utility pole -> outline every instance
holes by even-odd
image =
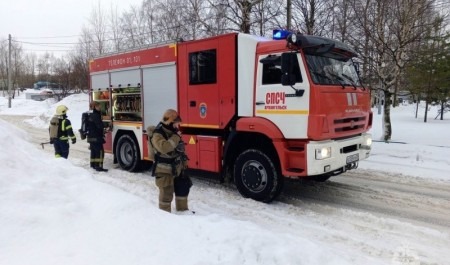
[[[9,51],[8,68],[8,108],[11,108],[11,91],[12,87],[11,74],[11,34],[9,34]]]

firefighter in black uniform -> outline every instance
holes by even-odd
[[[90,109],[92,110],[88,118],[88,128],[87,141],[90,145],[90,166],[97,171],[109,171],[103,168],[104,152],[103,144],[105,143],[104,136],[105,127],[101,118],[101,105],[97,102],[93,101],[90,105]]]
[[[68,109],[65,105],[59,105],[56,109],[56,114],[52,118],[50,122],[49,132],[50,134],[50,143],[54,145],[55,153],[56,158],[62,157],[67,159],[69,154],[69,139],[71,139],[73,145],[76,143],[76,137],[73,132],[72,126],[70,121],[67,117],[67,113]]]

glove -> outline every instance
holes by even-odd
[[[76,142],[76,138],[73,138],[72,140],[72,144],[75,144]]]
[[[177,152],[182,153],[186,152],[185,151],[185,143],[182,141],[180,141],[176,147],[177,148],[175,148]]]
[[[54,138],[50,138],[50,139],[49,143],[52,144],[54,144],[54,140],[56,140]]]
[[[177,176],[179,177],[174,178],[174,192],[176,196],[179,196],[184,197],[189,195],[190,188],[191,188],[193,184],[189,176],[183,175]]]

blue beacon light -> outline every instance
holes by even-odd
[[[287,38],[291,33],[290,31],[286,30],[282,30],[276,29],[278,30],[273,30],[273,39],[276,40],[280,40],[287,39]]]

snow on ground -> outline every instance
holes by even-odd
[[[38,128],[47,128],[51,118],[55,113],[56,107],[59,105],[65,105],[69,108],[68,112],[68,116],[74,128],[80,128],[81,122],[81,113],[88,110],[88,102],[89,98],[87,94],[75,94],[63,99],[58,102],[51,98],[41,101],[29,100],[25,100],[25,93],[35,93],[35,89],[27,89],[18,96],[17,99],[13,99],[11,103],[12,107],[8,109],[8,98],[0,97],[0,114],[7,115],[20,115],[35,116],[27,121],[27,122]]]
[[[107,173],[96,173],[77,165],[75,160],[54,159],[53,155],[31,144],[27,133],[0,119],[0,264],[109,264],[250,264],[417,264],[423,259],[428,263],[443,264],[450,259],[448,251],[449,233],[375,216],[362,212],[355,212],[344,209],[336,211],[331,207],[323,207],[323,212],[314,212],[277,202],[268,205],[248,200],[220,191],[194,186],[193,203],[202,213],[194,215],[168,214],[157,209],[157,190],[148,174],[139,174],[141,180],[131,179],[132,174],[114,168]],[[431,178],[446,182],[450,181],[450,144],[446,133],[450,128],[450,118],[446,116],[444,121],[434,120],[435,108],[431,108],[429,124],[413,117],[413,105],[392,109],[393,141],[407,144],[375,142],[371,158],[360,163],[361,168],[402,174],[424,179]],[[33,115],[26,122],[38,128],[45,128],[57,105],[64,104],[69,108],[68,115],[77,131],[80,125],[81,113],[87,110],[88,95],[73,95],[58,103],[48,100],[41,102],[25,100],[23,94],[14,100],[12,109],[7,109],[7,99],[0,97],[0,115]],[[131,192],[97,181],[110,176],[120,178],[124,176],[134,182],[144,182]],[[381,115],[374,114],[373,136],[376,140],[381,138]],[[366,219],[378,227],[366,227],[362,224]],[[346,221],[336,223],[336,215]],[[392,251],[379,251],[384,247]],[[233,210],[222,210],[228,207]]]
[[[1,211],[0,226],[0,264],[192,264],[342,264],[349,263],[349,258],[331,254],[331,250],[307,239],[293,237],[288,234],[279,234],[250,223],[236,220],[215,214],[204,216],[188,216],[172,215],[161,211],[153,204],[108,185],[95,181],[88,170],[74,166],[70,160],[55,159],[22,139],[26,134],[0,120],[1,135],[0,140],[2,148],[0,159],[3,163],[0,179],[0,207]],[[295,252],[302,255],[289,255]]]
[[[374,142],[370,158],[360,163],[361,168],[395,173],[399,173],[410,176],[430,178],[441,180],[450,180],[450,138],[448,134],[450,130],[450,112],[444,113],[444,120],[434,119],[439,111],[437,106],[429,107],[427,123],[424,123],[425,104],[420,104],[418,112],[418,117],[415,118],[416,105],[403,105],[391,110],[392,132],[392,136],[390,144],[382,141],[382,115],[378,115],[377,109],[373,109],[374,115],[373,125],[371,132],[373,136]]]

